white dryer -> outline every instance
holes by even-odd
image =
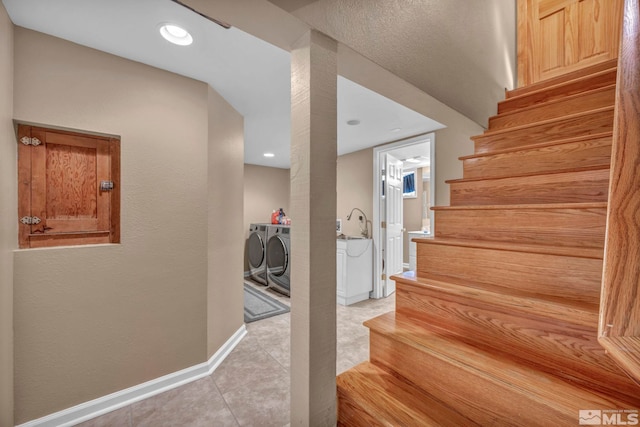
[[[286,295],[290,295],[290,267],[291,263],[290,254],[290,226],[284,225],[271,225],[268,235],[267,248],[267,276],[268,286],[281,293]]]
[[[269,225],[265,224],[250,224],[249,231],[249,236],[247,240],[247,247],[250,277],[259,284],[268,285],[267,272],[267,261],[266,248],[268,236]]]

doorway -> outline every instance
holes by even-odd
[[[395,274],[401,273],[404,262],[398,263],[398,259],[404,260],[404,254],[409,242],[408,233],[420,231],[423,236],[432,236],[434,231],[433,214],[430,209],[435,199],[435,133],[430,133],[374,148],[373,159],[373,210],[374,278],[372,297],[377,298],[387,297],[395,291],[395,283],[389,278]],[[389,197],[389,184],[387,174],[392,171],[394,176],[398,175],[397,167],[392,167],[393,171],[386,170],[387,166],[394,159],[401,162],[401,174],[403,185],[402,197]],[[390,227],[387,220],[387,212],[401,212],[400,223],[396,217]],[[393,243],[395,238],[394,230],[399,228],[401,232],[402,244]],[[414,220],[403,223],[408,214]],[[411,212],[404,212],[404,206],[410,207]],[[420,219],[415,222],[415,216]]]

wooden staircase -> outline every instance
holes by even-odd
[[[475,154],[463,158],[464,178],[450,181],[451,207],[435,207],[435,238],[417,240],[417,270],[397,277],[396,310],[365,322],[370,329],[370,360],[337,377],[339,426],[446,426],[497,425],[540,426],[579,425],[579,410],[640,409],[640,387],[623,372],[598,342],[598,329],[616,85],[616,61],[609,61],[577,72],[509,92],[484,134],[474,137]]]

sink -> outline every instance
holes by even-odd
[[[342,240],[365,240],[366,238],[362,236],[350,236],[342,234],[337,236],[337,239]]]

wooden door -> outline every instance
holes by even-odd
[[[539,81],[554,77],[618,57],[622,12],[622,0],[518,0],[518,86],[522,87]]]
[[[51,129],[19,125],[19,157],[20,239],[20,247],[34,247],[116,242],[119,237],[117,231],[119,218],[118,207],[119,195],[114,191],[119,179],[119,141],[112,138],[81,134]],[[101,183],[113,183],[114,189],[101,188]]]

